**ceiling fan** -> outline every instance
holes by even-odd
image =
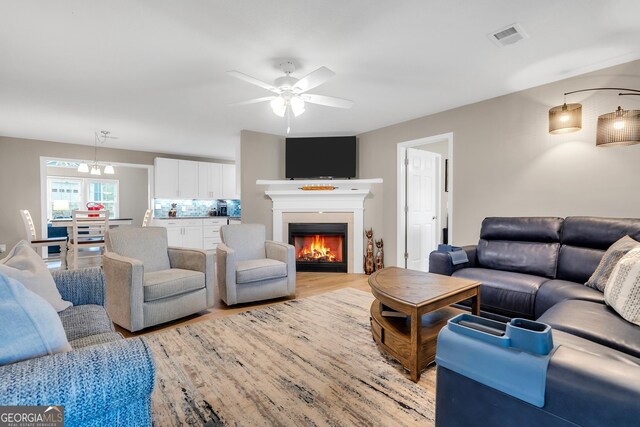
[[[290,111],[296,117],[305,112],[305,103],[315,104],[346,109],[351,108],[354,102],[350,100],[334,97],[305,93],[308,91],[324,83],[336,74],[332,71],[323,66],[299,79],[291,75],[295,70],[295,65],[290,60],[279,65],[285,75],[276,79],[272,85],[238,71],[228,71],[228,74],[239,79],[263,88],[275,94],[270,96],[252,99],[230,105],[245,105],[270,101],[270,105],[274,113],[281,117],[288,116]]]

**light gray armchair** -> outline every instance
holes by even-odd
[[[250,302],[295,295],[296,279],[296,270],[294,246],[283,243],[266,240],[266,233],[264,225],[258,224],[224,225],[220,230],[223,243],[218,244],[216,253],[217,257],[216,265],[218,286],[221,298],[227,305]]]
[[[132,332],[199,312],[213,306],[214,271],[213,255],[197,249],[168,247],[166,227],[127,227],[110,229],[105,235],[106,252],[103,260],[106,282],[106,308],[113,322]]]

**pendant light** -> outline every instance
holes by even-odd
[[[97,160],[97,148],[98,142],[103,143],[110,138],[116,138],[111,136],[109,131],[104,131],[104,130],[100,132],[101,136],[96,132],[94,132],[94,161],[90,164],[84,161],[81,162],[78,167],[78,172],[89,173],[95,176],[99,176],[103,173],[100,168],[100,165]],[[112,164],[106,164],[104,167],[104,174],[108,174],[110,175],[115,174],[115,170]]]
[[[605,114],[598,117],[598,121],[596,142],[596,146],[612,146],[631,145],[640,143],[640,110],[624,110],[619,106],[615,112]]]
[[[596,146],[601,147],[608,146],[631,145],[640,143],[640,110],[624,110],[620,105],[616,111],[598,116]],[[554,107],[549,110],[549,133],[554,134],[568,133],[582,130],[582,105],[578,103],[566,104],[566,96],[576,93],[590,91],[612,90],[621,91],[618,96],[640,95],[640,90],[621,88],[591,88],[564,93],[565,101],[563,105]]]

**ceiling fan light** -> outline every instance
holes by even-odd
[[[107,174],[115,174],[115,172],[114,168],[111,164],[107,164],[104,169],[104,173]]]
[[[284,117],[286,110],[286,103],[284,99],[280,96],[279,96],[275,98],[270,102],[270,105],[274,113],[280,117]]]
[[[616,111],[598,116],[596,143],[596,147],[609,146],[632,145],[640,143],[640,110],[623,110],[620,106]]]
[[[565,102],[563,105],[554,107],[549,110],[549,134],[558,134],[574,132],[578,131],[582,129],[582,105],[578,103],[567,104]]]
[[[79,172],[84,173],[88,173],[89,171],[89,167],[87,163],[85,162],[81,162],[78,167],[77,170]]]
[[[290,99],[290,103],[294,116],[297,117],[303,113],[305,112],[305,103],[301,98],[297,97],[293,97]]]
[[[101,175],[101,172],[99,167],[97,164],[93,164],[95,165],[92,165],[90,172],[91,175],[95,175],[97,176]]]

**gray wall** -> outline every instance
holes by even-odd
[[[396,153],[397,143],[453,132],[453,157],[450,161],[450,189],[454,192],[451,222],[454,244],[477,243],[481,220],[488,216],[552,216],[591,215],[622,217],[640,217],[640,200],[637,196],[640,187],[640,145],[623,147],[595,148],[595,135],[597,116],[614,110],[619,104],[628,109],[640,109],[638,97],[618,97],[615,92],[588,92],[568,96],[568,102],[581,102],[583,106],[583,130],[565,135],[548,135],[548,109],[563,102],[563,92],[593,87],[640,87],[640,60],[629,63],[405,122],[359,135],[359,178],[383,178],[384,184],[374,186],[372,195],[365,200],[365,227],[373,227],[376,238],[384,238],[387,264],[392,265],[396,262],[397,240],[397,184]],[[244,131],[241,138],[242,162],[243,217],[269,225],[271,220],[271,205],[263,194],[264,188],[255,188],[255,178],[283,179],[284,175],[284,143],[281,137]],[[248,197],[260,199],[247,210]],[[255,148],[257,156],[250,155]]]
[[[593,87],[640,87],[640,60],[629,63],[413,120],[360,135],[360,178],[383,177],[384,198],[367,199],[365,203],[365,226],[381,230],[390,263],[396,260],[396,145],[400,142],[453,132],[452,184],[453,198],[453,244],[469,244],[477,242],[482,219],[488,216],[549,216],[591,215],[621,217],[640,217],[640,200],[637,196],[640,185],[640,145],[621,147],[595,148],[596,116],[616,110],[617,104],[629,109],[639,109],[639,99],[635,97],[618,97],[615,92],[591,92],[568,96],[568,102],[581,102],[583,106],[583,130],[565,135],[548,135],[548,108],[562,103],[564,92]]]
[[[241,171],[241,204],[242,208],[241,217],[243,223],[260,223],[266,226],[268,239],[272,239],[272,206],[271,199],[264,193],[266,186],[256,186],[256,179],[285,179],[285,151],[284,138],[278,136],[248,131],[241,131],[240,157]]]
[[[148,173],[146,168],[115,166],[115,174],[111,175],[103,175],[97,178],[119,180],[119,217],[124,218],[132,218],[134,226],[141,226],[145,212],[149,206],[148,181]],[[86,173],[82,173],[70,168],[52,167],[47,167],[47,176],[79,177],[82,178],[94,178]]]
[[[24,238],[24,227],[19,213],[19,209],[28,209],[33,217],[38,235],[41,235],[40,176],[40,157],[64,158],[73,159],[92,159],[94,155],[94,146],[87,146],[46,141],[15,138],[0,136],[0,243],[7,244],[7,250]],[[97,157],[101,161],[117,162],[148,165],[153,165],[154,157],[167,157],[203,161],[214,161],[222,163],[231,163],[228,161],[199,157],[180,156],[157,153],[115,149],[99,148]],[[0,258],[4,257],[6,254],[0,254]]]

